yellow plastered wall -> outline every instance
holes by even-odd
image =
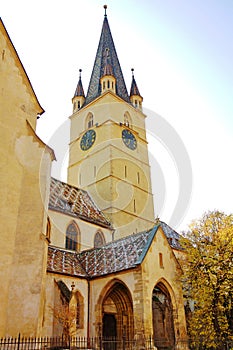
[[[151,180],[145,126],[145,115],[141,112],[111,93],[107,93],[98,98],[87,106],[71,116],[71,134],[70,153],[68,173],[68,182],[76,186],[83,188],[89,192],[95,202],[110,220],[116,230],[115,234],[115,238],[119,238],[135,232],[146,230],[153,226],[154,218],[154,213],[153,196],[151,190]],[[96,132],[96,138],[94,144],[87,150],[82,150],[80,146],[81,138],[87,130],[87,125],[86,120],[91,112],[93,116],[93,125],[91,128]],[[122,130],[127,128],[132,131],[137,141],[137,148],[133,150],[126,147],[122,139]],[[125,115],[127,115],[130,125],[124,126]]]
[[[49,153],[45,152],[45,145],[33,134],[36,126],[37,114],[41,114],[43,110],[38,102],[29,80],[2,22],[0,21],[0,148],[1,169],[0,186],[1,206],[0,223],[1,229],[0,264],[1,299],[0,308],[0,336],[16,336],[20,334],[35,336],[39,334],[42,326],[43,293],[46,268],[46,248],[47,244],[45,236],[46,228],[46,207],[47,193],[49,186],[49,178],[51,158]]]
[[[93,248],[94,246],[94,238],[96,233],[100,231],[103,233],[106,243],[111,242],[112,240],[112,231],[106,228],[88,222],[62,213],[51,210],[49,210],[49,215],[51,226],[51,235],[50,239],[52,243],[50,244],[58,247],[65,248],[66,236],[66,231],[69,225],[73,222],[75,222],[79,231],[80,235],[79,249],[80,251]]]
[[[182,273],[181,268],[177,261],[173,252],[161,228],[159,228],[155,236],[154,241],[150,248],[142,265],[142,277],[144,282],[143,286],[144,290],[143,301],[144,299],[144,310],[146,322],[145,327],[149,334],[152,330],[151,301],[152,291],[156,284],[160,282],[164,284],[170,295],[172,303],[173,309],[174,324],[176,341],[178,344],[180,339],[185,339],[187,335],[186,330],[186,323],[185,319],[183,295],[180,279]],[[161,263],[159,253],[162,255],[162,266]]]

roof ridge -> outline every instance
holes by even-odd
[[[100,247],[94,247],[89,249],[83,250],[83,251],[79,253],[81,254],[86,252],[90,252],[95,250],[99,250],[105,248],[107,248],[115,243],[116,244],[120,242],[120,241],[124,241],[125,242],[132,239],[132,238],[136,238],[141,235],[144,234],[148,233],[148,235],[150,235],[155,227],[159,227],[155,225],[151,229],[143,231],[137,232],[138,233],[133,233],[130,235],[117,239],[107,243]]]

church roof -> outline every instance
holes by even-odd
[[[109,243],[101,247],[83,251],[79,253],[70,251],[60,248],[50,246],[48,253],[48,261],[47,270],[51,272],[71,275],[81,277],[88,277],[92,278],[122,271],[135,267],[140,264],[143,260],[160,225],[167,230],[168,238],[173,237],[175,240],[178,234],[176,233],[164,223],[155,226],[150,230],[131,235],[126,237]]]
[[[164,222],[160,221],[160,225],[162,228],[167,238],[170,245],[173,249],[182,250],[184,250],[183,249],[180,243],[180,236],[177,232]]]
[[[106,66],[106,60],[109,69],[110,66],[112,70],[112,74],[116,79],[116,94],[126,101],[130,102],[127,90],[121,68],[116,51],[106,14],[105,13],[101,34],[97,51],[90,81],[87,93],[85,104],[89,103],[99,96],[101,95],[101,89],[100,78],[105,74]]]
[[[70,185],[54,178],[51,178],[50,188],[49,209],[57,211],[75,217],[80,218],[86,221],[92,222],[101,226],[111,228],[111,223],[107,219],[102,212],[95,204],[90,196],[87,192],[76,187]]]

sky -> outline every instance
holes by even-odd
[[[155,209],[155,215],[179,231],[186,230],[190,222],[201,217],[204,212],[217,209],[228,214],[232,213],[233,179],[232,151],[233,141],[233,4],[233,0],[110,0],[106,1],[92,0],[39,0],[8,0],[1,3],[0,15],[30,80],[39,101],[45,112],[38,121],[37,132],[41,139],[53,148],[57,157],[64,166],[69,134],[69,117],[72,112],[72,99],[77,84],[80,67],[82,71],[82,80],[85,92],[87,91],[99,40],[104,16],[103,4],[108,4],[107,16],[126,84],[129,92],[131,80],[131,68],[133,68],[136,81],[143,99],[143,109],[148,116],[147,126]],[[65,180],[64,168],[61,172],[61,178]]]

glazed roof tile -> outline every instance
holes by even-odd
[[[74,217],[80,218],[93,223],[106,227],[111,228],[111,224],[104,215],[98,208],[93,201],[89,194],[85,191],[70,185],[54,178],[51,178],[50,191],[49,205],[49,209],[61,212],[65,214],[71,215]]]
[[[47,270],[51,272],[71,275],[81,277],[92,278],[122,271],[133,268],[140,264],[143,260],[159,227],[162,228],[172,248],[178,249],[182,249],[178,241],[179,241],[180,235],[164,222],[160,222],[160,224],[155,226],[150,230],[132,235],[109,243],[104,246],[80,252],[73,252],[60,248],[49,246]]]
[[[126,237],[107,244],[99,248],[95,248],[78,253],[69,251],[55,247],[50,246],[48,254],[48,265],[47,267],[48,271],[73,275],[82,277],[86,276],[93,277],[101,276],[129,269],[134,267],[141,263],[159,226],[155,226],[151,230]]]
[[[76,276],[83,277],[87,277],[87,272],[83,269],[81,264],[79,260],[79,256],[80,255],[75,252],[49,246],[48,250],[47,269],[48,271]]]
[[[167,238],[170,245],[173,249],[183,250],[183,249],[180,243],[180,235],[173,229],[168,225],[165,223],[161,221],[160,224]]]

